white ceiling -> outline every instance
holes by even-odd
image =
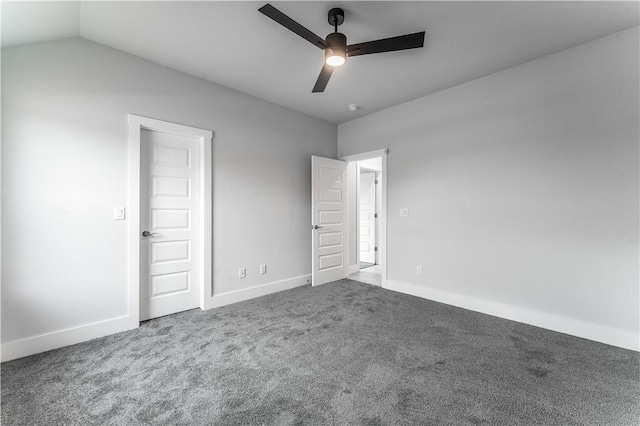
[[[2,47],[77,36],[100,43],[333,123],[339,123],[504,69],[606,35],[640,24],[638,2],[503,2],[433,2],[429,1],[399,2],[384,1],[374,2],[345,1],[291,2],[273,1],[272,5],[322,37],[333,31],[327,21],[327,11],[334,6],[345,9],[345,23],[338,29],[347,36],[349,44],[426,30],[425,48],[351,58],[345,66],[336,69],[324,93],[311,94],[311,90],[322,66],[322,51],[257,11],[267,1],[219,2],[7,2],[2,1]],[[360,111],[348,111],[347,104],[360,104]]]

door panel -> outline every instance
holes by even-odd
[[[190,287],[189,271],[185,271],[181,272],[171,273],[151,276],[151,298],[173,294],[188,292]]]
[[[179,178],[164,176],[152,176],[152,196],[164,196],[182,198],[189,198],[190,194],[190,179],[186,178]]]
[[[189,149],[180,147],[161,145],[154,145],[152,148],[152,163],[156,165],[164,165],[178,167],[189,168],[191,164],[191,153]]]
[[[375,250],[375,229],[376,223],[375,217],[376,207],[375,198],[376,194],[375,185],[376,172],[360,172],[359,200],[360,218],[360,235],[359,239],[360,243],[360,247],[359,258],[361,262],[376,263]]]
[[[198,256],[192,255],[192,249],[199,247],[200,202],[199,197],[200,178],[199,143],[198,139],[152,130],[141,130],[141,228],[153,233],[149,238],[141,237],[141,250],[140,319],[144,320],[199,307],[198,287],[200,266]]]
[[[179,241],[157,242],[151,241],[151,264],[166,262],[186,261],[189,260],[189,249],[190,241],[186,240],[187,241]]]
[[[318,235],[319,240],[318,244],[320,248],[339,246],[343,244],[342,233],[340,232],[325,232]]]
[[[344,238],[346,228],[345,221],[346,162],[316,156],[312,156],[312,285],[318,285],[341,279],[346,277],[345,253]]]

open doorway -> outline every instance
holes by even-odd
[[[379,191],[381,178],[381,158],[379,158],[357,162],[357,168],[359,176],[359,182],[357,190],[357,204],[358,212],[359,243],[358,251],[359,269],[364,269],[379,265],[379,221],[380,199]]]
[[[376,200],[377,172],[374,170],[365,169],[364,167],[359,167],[359,183],[358,191],[359,226],[360,230],[359,241],[359,249],[358,253],[360,270],[377,265],[376,253],[378,249],[377,244],[376,226],[377,218]]]
[[[347,169],[347,214],[350,225],[348,238],[349,278],[358,281],[384,287],[386,280],[386,170],[386,149],[372,152],[345,157],[341,158],[348,162]]]

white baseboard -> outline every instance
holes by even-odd
[[[349,274],[357,273],[359,271],[359,267],[358,264],[354,264],[356,265],[349,265]]]
[[[552,314],[500,303],[465,295],[425,287],[421,285],[392,280],[387,280],[383,288],[470,310],[535,326],[579,337],[635,351],[640,351],[640,335],[629,331]]]
[[[311,284],[311,275],[304,275],[298,277],[274,282],[248,288],[230,292],[218,294],[214,294],[208,304],[207,309],[218,307],[243,301],[297,287]]]
[[[0,361],[4,362],[67,346],[132,329],[138,326],[137,322],[133,323],[128,314],[125,316],[39,335],[5,343],[0,346]],[[309,284],[311,280],[311,275],[306,275],[275,282],[227,293],[216,295],[210,298],[207,309],[234,303]]]
[[[524,323],[547,329],[640,352],[640,336],[629,331],[547,313],[495,302],[470,296],[447,292],[414,284],[393,280],[386,280],[383,286],[387,289],[506,319]],[[135,328],[128,315],[116,318],[4,343],[0,347],[0,361],[4,362],[82,342]],[[274,282],[240,290],[214,295],[208,308],[223,306],[309,284],[311,280],[310,274],[290,279]]]
[[[75,344],[116,333],[128,330],[136,327],[132,325],[129,316],[125,316],[61,330],[9,342],[3,343],[0,350],[0,360],[3,362]]]

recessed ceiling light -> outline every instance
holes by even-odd
[[[360,109],[360,106],[356,104],[349,104],[348,107],[349,110],[352,111],[356,111]]]

